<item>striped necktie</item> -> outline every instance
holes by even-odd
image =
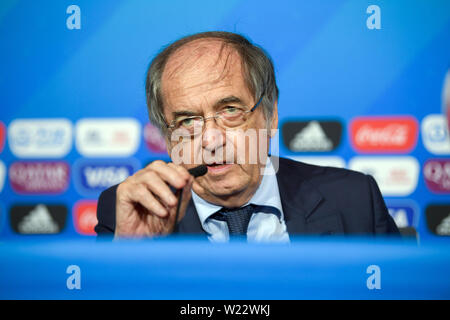
[[[223,208],[211,216],[211,219],[214,219],[227,222],[227,224],[230,236],[246,235],[249,223],[252,215],[255,211],[255,207],[251,204],[240,208],[233,209]]]

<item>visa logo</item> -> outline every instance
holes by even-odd
[[[137,166],[134,162],[100,161],[86,161],[82,159],[84,161],[76,163],[75,168],[76,175],[75,184],[79,192],[90,196],[91,195],[98,194],[102,191],[112,186],[122,182],[137,171]]]
[[[388,209],[389,213],[392,217],[399,228],[410,227],[417,227],[417,216],[416,212],[412,206],[400,205],[402,206],[394,205],[388,205]]]
[[[132,175],[133,170],[131,166],[122,166],[118,167],[114,166],[109,166],[105,167],[99,166],[87,166],[82,170],[84,185],[88,188],[106,188],[119,183],[125,180],[128,176]]]

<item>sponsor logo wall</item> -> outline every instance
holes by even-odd
[[[121,182],[138,170],[147,163],[134,158],[137,154],[150,155],[167,160],[165,140],[154,126],[149,124],[140,124],[137,120],[128,118],[89,118],[78,120],[74,125],[68,119],[16,119],[4,128],[0,125],[0,138],[7,139],[12,161],[7,162],[0,160],[0,193],[11,192],[13,201],[2,201],[9,221],[10,234],[70,234],[80,236],[95,236],[97,198],[102,191]],[[450,194],[450,155],[448,132],[443,115],[431,114],[420,120],[410,115],[392,116],[354,117],[346,128],[344,121],[309,119],[284,122],[281,127],[282,146],[281,155],[310,164],[346,168],[372,175],[386,200],[389,212],[400,228],[410,227],[418,229],[422,221],[429,233],[438,236],[446,236],[450,211],[445,213],[450,203],[445,196]],[[425,193],[438,196],[439,205],[423,203],[417,195],[422,184]],[[429,154],[425,157],[418,157],[413,154],[420,145]],[[67,162],[68,154],[74,153],[77,159]],[[5,147],[1,154],[9,152]]]
[[[348,129],[338,121],[324,121],[319,118],[284,122],[282,129],[284,148],[292,159],[310,164],[346,168],[364,173],[374,177],[386,201],[389,212],[399,228],[413,228],[422,232],[438,236],[450,236],[450,197],[450,141],[445,116],[438,114],[429,114],[420,119],[410,115],[387,116],[383,115],[353,117],[348,123]],[[433,197],[442,204],[429,206],[429,202],[422,199]],[[348,140],[346,141],[342,131],[346,131]]]
[[[55,6],[54,1],[11,1],[0,17],[6,31],[0,34],[0,42],[7,50],[0,51],[2,66],[0,134],[0,205],[3,222],[0,238],[20,238],[25,236],[14,230],[34,230],[58,232],[53,237],[91,237],[94,204],[102,190],[120,182],[153,159],[169,160],[164,138],[148,120],[145,91],[145,72],[152,56],[186,30],[218,29],[242,33],[264,48],[273,59],[280,93],[277,107],[280,131],[271,149],[274,154],[313,164],[353,169],[374,175],[392,215],[399,225],[417,228],[421,239],[444,239],[444,232],[429,229],[428,219],[434,223],[434,208],[428,216],[426,209],[432,205],[450,205],[449,182],[450,141],[447,126],[450,122],[450,70],[448,65],[450,1],[439,1],[438,6],[424,0],[422,5],[408,4],[407,11],[402,1],[386,1],[380,4],[381,29],[370,29],[366,5],[354,0],[330,5],[320,1],[280,1],[273,5],[249,5],[248,1],[222,1],[220,7],[205,1],[188,2],[191,10],[173,10],[174,4],[161,1],[117,1],[110,8],[114,14],[95,14],[106,10],[103,1],[80,1],[80,29],[67,29],[66,20],[72,17],[63,6]],[[151,21],[165,32],[149,33],[148,24],[140,22],[142,12],[159,12],[170,9],[172,19],[156,14]],[[54,209],[55,204],[65,206],[67,217],[63,228],[59,223],[60,211]],[[37,28],[29,24],[36,19],[36,12],[48,13]],[[116,17],[123,17],[128,23],[112,23]],[[24,214],[12,229],[11,221],[20,215]],[[259,17],[274,16],[261,25]],[[15,206],[32,206],[18,212]],[[196,15],[209,19],[195,19]],[[31,44],[38,49],[30,51]]]
[[[166,152],[165,140],[151,128],[146,131],[146,138],[142,136],[141,125],[138,120],[131,118],[91,118],[81,119],[73,123],[67,119],[22,119],[12,120],[6,127],[0,122],[0,143],[5,140],[7,134],[8,147],[0,149],[2,157],[6,154],[8,161],[0,160],[0,193],[2,197],[0,219],[7,221],[7,227],[0,228],[0,235],[12,236],[35,235],[95,236],[94,228],[97,223],[96,210],[98,197],[103,190],[121,182],[141,168],[141,162],[132,156],[136,153],[144,140],[147,144],[147,148],[158,151],[161,156]],[[145,155],[152,154],[150,150],[144,149]]]

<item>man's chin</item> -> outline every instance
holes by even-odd
[[[242,173],[238,174],[233,172],[227,175],[223,175],[223,179],[220,179],[216,176],[209,177],[207,185],[204,186],[205,191],[215,196],[219,197],[223,197],[232,196],[237,194],[241,192],[247,186],[248,182],[243,179]]]

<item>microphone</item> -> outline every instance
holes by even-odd
[[[202,176],[206,174],[208,170],[206,165],[199,165],[199,166],[189,169],[188,170],[189,173],[195,178]],[[172,231],[173,232],[178,221],[179,213],[180,208],[182,200],[182,195],[183,193],[181,188],[177,190],[171,187],[172,191],[179,192],[179,194],[176,212],[175,219],[173,224]]]
[[[188,170],[188,171],[194,178],[205,175],[207,173],[207,169],[206,165],[199,165],[199,166],[189,169]]]

